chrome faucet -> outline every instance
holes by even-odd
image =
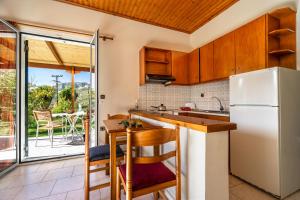
[[[218,97],[214,96],[211,98],[215,99],[219,102],[220,106],[220,110],[221,112],[224,111],[224,108],[222,104],[220,99]]]

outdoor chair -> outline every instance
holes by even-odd
[[[37,125],[36,132],[36,141],[35,145],[37,146],[38,139],[40,130],[47,130],[49,139],[51,142],[51,147],[53,147],[53,141],[54,129],[56,128],[60,128],[62,129],[62,133],[65,133],[66,129],[65,125],[61,122],[59,122],[53,121],[52,116],[52,112],[49,110],[42,111],[38,111],[34,110],[33,113]]]

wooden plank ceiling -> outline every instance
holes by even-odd
[[[213,18],[232,5],[239,0],[56,0],[58,1],[95,10],[106,13],[123,17],[142,22],[187,33],[191,33],[198,29]]]
[[[57,42],[40,40],[30,39],[28,41],[29,51],[28,55],[29,59],[29,66],[32,67],[44,68],[57,69],[71,70],[72,67],[74,67],[76,71],[90,71],[90,48],[86,46],[82,46],[70,44],[61,43]]]

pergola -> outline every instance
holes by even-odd
[[[60,42],[46,41],[45,40],[29,39],[28,42],[29,51],[28,56],[28,66],[33,67],[39,68],[56,69],[65,70],[71,73],[71,79],[72,101],[72,111],[74,111],[75,99],[75,82],[74,78],[75,74],[83,71],[90,72],[90,48],[86,45],[78,45]]]

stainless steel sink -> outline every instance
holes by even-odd
[[[224,114],[229,115],[230,114],[229,111],[225,111],[215,110],[204,110],[198,109],[194,109],[191,111],[198,112],[202,112],[216,114]]]

